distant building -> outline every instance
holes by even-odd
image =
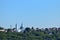
[[[17,24],[15,24],[15,30],[17,33]]]
[[[5,32],[5,29],[1,27],[0,28],[0,32]]]
[[[18,28],[18,32],[23,32],[23,23],[21,23],[21,25],[19,29]]]
[[[21,31],[23,28],[23,22],[20,27]]]
[[[1,28],[0,32],[4,32],[6,30],[2,29]]]

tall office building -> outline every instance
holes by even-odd
[[[12,29],[12,25],[10,25],[10,29]]]
[[[23,23],[22,22],[20,28],[22,31],[23,27]]]
[[[17,24],[15,24],[15,27],[17,33]]]
[[[21,25],[19,29],[18,28],[18,32],[23,32],[23,23],[21,23]]]

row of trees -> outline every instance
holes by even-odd
[[[51,28],[51,30],[47,28],[43,29],[39,29],[39,28],[34,29],[33,27],[31,28],[28,27],[23,30],[24,31],[18,32],[11,32],[8,28],[8,31],[6,32],[0,32],[0,40],[60,40],[60,30],[59,30],[56,28]]]

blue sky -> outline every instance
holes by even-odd
[[[20,25],[23,21],[24,27],[32,27],[32,26],[41,28],[50,27],[60,27],[60,0],[0,0],[0,26],[2,26],[6,28],[9,28],[9,25],[12,25],[14,28],[14,26],[17,22],[18,26],[20,26]]]

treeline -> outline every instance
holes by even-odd
[[[25,29],[20,32],[15,32],[17,31],[13,32],[9,29],[6,29],[9,31],[6,32],[0,31],[0,40],[60,40],[60,28],[54,28],[56,27],[52,28],[48,28],[42,29],[36,28],[35,30],[32,26],[32,28],[26,27]],[[3,29],[2,27],[1,29]]]

